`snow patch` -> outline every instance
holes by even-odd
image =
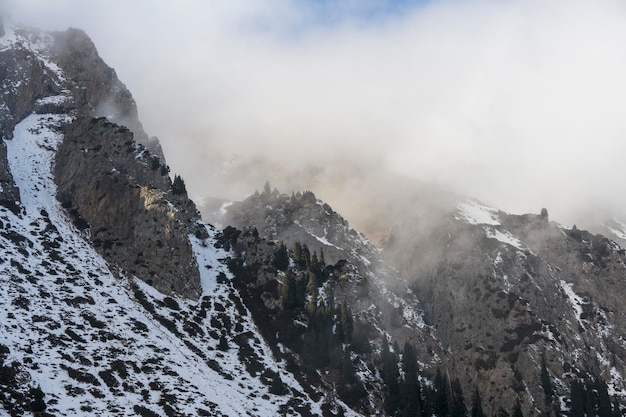
[[[463,220],[470,224],[474,224],[500,225],[500,223],[496,215],[497,210],[488,206],[482,204],[474,200],[468,200],[459,204],[457,208],[458,214],[462,217],[457,220]]]
[[[584,302],[582,298],[575,293],[573,289],[573,283],[568,283],[563,280],[560,280],[561,286],[574,310],[576,318],[580,326],[584,328],[584,325],[581,319],[581,316],[583,312],[583,307]]]
[[[485,226],[484,229],[487,237],[495,239],[501,242],[512,246],[520,250],[525,250],[524,246],[520,240],[509,232],[505,231],[503,232],[495,228]]]

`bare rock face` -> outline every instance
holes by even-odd
[[[526,416],[538,409],[551,414],[559,404],[558,396],[568,397],[570,382],[578,378],[601,379],[618,392],[623,390],[625,321],[626,311],[620,301],[626,292],[623,278],[626,273],[624,251],[603,237],[580,231],[564,229],[538,215],[516,216],[493,212],[493,222],[467,224],[458,214],[432,228],[429,234],[417,235],[403,232],[403,224],[385,249],[385,257],[410,279],[412,287],[422,302],[427,323],[436,328],[436,336],[448,353],[443,360],[450,372],[459,376],[465,393],[478,389],[484,401],[483,406],[488,414],[498,414],[498,407],[510,410],[518,399]],[[550,379],[554,392],[545,389],[544,380]]]
[[[189,233],[206,233],[196,223],[200,220],[194,205],[184,191],[174,194],[160,146],[155,138],[149,139],[138,120],[136,104],[129,91],[117,77],[115,71],[104,63],[92,42],[84,32],[76,29],[52,33],[12,26],[4,30],[0,41],[0,183],[0,204],[17,213],[20,209],[20,195],[8,167],[5,140],[11,140],[14,126],[29,114],[67,114],[72,123],[64,128],[65,138],[56,158],[56,178],[59,188],[58,196],[79,227],[87,230],[93,242],[109,262],[136,275],[165,293],[175,292],[193,298],[200,295],[199,272],[188,237]]]
[[[64,141],[58,152],[55,167],[55,179],[58,185],[58,198],[73,216],[77,225],[89,230],[90,237],[96,247],[106,259],[151,284],[160,291],[166,293],[174,292],[192,298],[197,298],[201,293],[198,267],[188,236],[193,233],[202,233],[199,217],[194,204],[185,194],[175,195],[169,177],[156,156],[134,141],[132,132],[105,120],[78,117],[67,129]]]

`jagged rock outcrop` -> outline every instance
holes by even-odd
[[[7,29],[0,46],[0,78],[2,82],[2,89],[0,93],[0,133],[3,139],[10,139],[14,125],[33,111],[40,113],[55,112],[78,112],[95,117],[107,117],[110,121],[128,127],[135,135],[135,139],[145,145],[164,161],[161,149],[156,138],[148,138],[138,118],[136,103],[127,88],[117,77],[115,71],[101,59],[93,43],[83,31],[76,29],[69,29],[63,32],[45,32],[30,28],[12,26]]]
[[[189,240],[189,235],[197,234],[202,237],[203,229],[195,206],[186,194],[178,195],[173,192],[172,185],[165,167],[159,164],[159,159],[133,140],[133,133],[102,118],[98,119],[78,117],[65,129],[65,138],[57,153],[55,167],[55,180],[58,186],[58,198],[75,219],[77,224],[89,229],[90,239],[106,259],[149,283],[162,292],[180,294],[196,299],[200,293],[200,282],[198,268]]]
[[[490,414],[509,409],[520,399],[525,416],[538,410],[551,411],[561,401],[556,397],[568,398],[571,379],[603,379],[616,394],[624,390],[624,309],[612,294],[625,294],[624,251],[604,238],[584,232],[567,230],[538,215],[512,216],[470,202],[449,215],[446,222],[438,222],[424,235],[406,233],[402,221],[384,251],[385,258],[402,271],[422,301],[427,323],[435,328],[437,338],[449,354],[442,358],[450,372],[459,376],[467,394],[479,389],[484,402],[483,407]],[[547,394],[541,382],[542,362],[554,388],[554,394]]]
[[[62,127],[66,138],[57,155],[55,167],[60,199],[81,227],[89,229],[91,239],[109,261],[151,283],[164,292],[176,292],[196,299],[200,293],[200,278],[187,235],[203,229],[195,224],[200,220],[194,205],[187,197],[186,192],[175,194],[159,146],[145,134],[137,116],[136,104],[130,93],[117,77],[114,70],[105,64],[91,41],[84,32],[76,29],[51,33],[11,26],[0,42],[0,78],[3,82],[0,97],[0,130],[3,140],[0,150],[0,203],[15,212],[20,211],[20,197],[7,164],[5,141],[11,139],[15,125],[31,113],[67,115],[66,126]],[[151,151],[136,141],[146,143]]]

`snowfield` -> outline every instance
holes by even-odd
[[[283,382],[294,391],[303,392],[297,381],[276,362],[230,283],[227,268],[218,260],[228,255],[213,246],[214,229],[207,228],[211,237],[203,241],[190,237],[201,271],[204,296],[198,301],[167,297],[142,282],[110,267],[73,225],[57,200],[52,168],[55,151],[62,139],[58,127],[71,121],[67,116],[32,114],[18,124],[7,147],[10,168],[21,194],[22,211],[17,215],[5,208],[0,208],[0,301],[3,305],[0,322],[0,340],[11,349],[8,361],[18,361],[27,371],[27,383],[41,388],[46,395],[47,411],[57,415],[104,415],[133,416],[145,409],[162,416],[173,409],[181,415],[271,416],[297,413],[286,404],[290,397],[269,394],[270,375],[278,374]],[[222,336],[227,342],[228,348],[220,350],[217,345]],[[322,414],[318,406],[313,403],[312,414]],[[256,371],[250,370],[247,361],[255,361]],[[245,347],[246,360],[241,354]]]

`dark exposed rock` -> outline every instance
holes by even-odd
[[[171,194],[171,182],[168,176],[161,176],[160,172],[146,169],[152,155],[133,140],[133,133],[102,118],[96,119],[79,117],[66,129],[64,141],[57,153],[55,168],[55,179],[58,185],[58,198],[69,211],[75,210],[90,226],[90,236],[96,247],[107,260],[119,265],[165,293],[173,292],[194,298],[200,295],[199,273],[188,236],[195,232],[199,219],[195,206],[185,195],[179,196]]]

